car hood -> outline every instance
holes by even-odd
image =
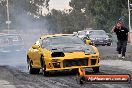
[[[90,45],[80,45],[76,44],[78,45],[57,45],[48,47],[48,49],[52,51],[53,52],[82,52],[95,53],[93,49]]]

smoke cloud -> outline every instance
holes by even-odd
[[[10,28],[9,31],[12,35],[13,34],[15,33],[20,35],[24,42],[24,53],[22,53],[24,55],[20,56],[19,54],[17,54],[14,52],[8,53],[13,55],[9,57],[7,53],[6,56],[8,58],[4,58],[6,57],[1,55],[3,54],[1,52],[0,54],[2,57],[0,57],[0,65],[6,65],[17,68],[21,70],[22,69],[23,71],[27,71],[26,60],[27,55],[26,53],[28,50],[37,40],[42,34],[49,34],[56,33],[56,30],[54,30],[54,27],[51,22],[44,17],[46,16],[37,16],[33,14],[32,14],[27,10],[24,9],[26,8],[21,5],[17,5],[17,7],[15,6],[11,3],[9,5],[10,20],[13,22],[10,24]],[[12,33],[12,30],[15,30],[15,32],[13,31]],[[20,4],[22,3],[17,3]],[[6,28],[5,30],[7,30]],[[21,54],[21,52],[19,53]]]

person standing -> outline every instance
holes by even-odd
[[[122,21],[118,21],[114,27],[112,28],[112,32],[115,32],[117,36],[117,41],[118,39],[117,45],[118,57],[124,59],[125,57],[126,49],[127,45],[127,41],[128,43],[132,42],[130,40],[130,34],[129,30],[125,27],[123,22]]]

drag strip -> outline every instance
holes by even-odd
[[[0,88],[37,88],[132,88],[132,83],[130,84],[93,84],[89,84],[81,85],[77,83],[76,79],[76,75],[71,72],[55,72],[49,76],[48,77],[44,77],[41,72],[37,75],[32,75],[28,73],[27,68],[26,62],[26,58],[10,58],[8,59],[0,59]],[[100,71],[101,72],[97,74],[130,74],[132,77],[132,58],[131,53],[132,47],[129,47],[128,51],[127,52],[127,58],[123,60],[118,58],[117,57],[116,51],[114,50],[116,46],[112,46],[108,47],[104,46],[105,47],[99,46],[98,48],[100,52],[101,56],[100,65],[101,63]],[[92,74],[91,70],[89,70],[89,73]]]
[[[119,60],[101,60],[100,64],[106,66],[108,66],[118,68],[124,70],[132,71],[132,61],[126,61],[121,59]]]

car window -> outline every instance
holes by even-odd
[[[40,44],[39,39],[35,44],[40,46]]]
[[[55,45],[69,45],[80,44],[84,44],[82,40],[79,38],[75,36],[57,36],[55,37],[47,38],[47,39],[43,41],[43,46],[46,45],[52,45],[50,46]]]
[[[42,42],[42,48],[47,47],[48,43],[47,37],[46,39],[43,39]]]
[[[40,39],[36,41],[38,42],[34,43],[39,46],[42,46],[42,39]]]
[[[90,31],[89,34],[92,35],[106,35],[105,31]]]
[[[85,35],[85,32],[79,32],[78,35]]]

